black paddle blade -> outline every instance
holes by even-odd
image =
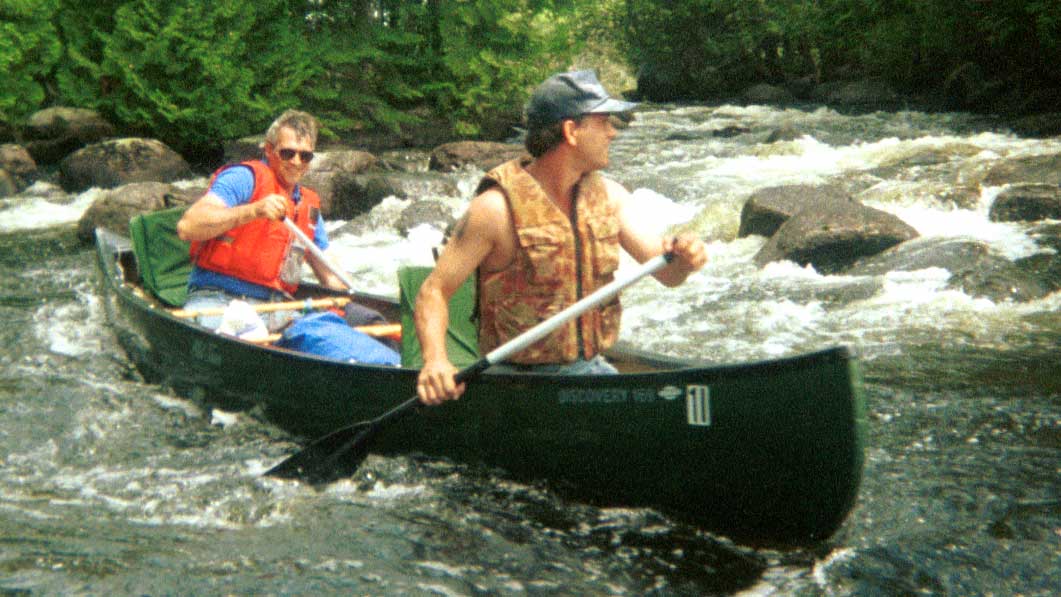
[[[375,434],[376,426],[369,421],[337,430],[315,441],[270,469],[264,474],[275,477],[300,480],[313,484],[326,484],[353,474],[367,455],[369,442]]]

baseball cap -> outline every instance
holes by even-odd
[[[548,78],[534,90],[526,108],[527,126],[532,129],[545,127],[567,118],[572,118],[591,113],[616,113],[625,112],[634,108],[639,104],[611,98],[592,70],[584,70],[557,74]]]

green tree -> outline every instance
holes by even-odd
[[[430,57],[424,57],[424,38],[414,29],[424,10],[420,3],[409,3],[397,14],[384,10],[372,0],[325,0],[318,3],[309,17],[310,27],[309,36],[313,57],[309,75],[301,93],[308,107],[339,133],[354,133],[378,127],[396,134],[401,124],[416,120],[403,110],[416,104],[422,97],[416,82],[431,72]]]
[[[110,84],[108,92],[97,98],[95,105],[127,127],[152,133],[182,148],[192,148],[258,131],[284,108],[298,106],[300,91],[311,73],[312,55],[308,48],[297,16],[287,13],[284,1],[182,0],[162,4],[151,0],[132,0],[119,7],[113,17],[113,30],[97,34],[102,43],[99,67],[89,68],[92,60],[87,58],[85,71]]]
[[[115,12],[130,0],[97,0],[89,4],[76,0],[58,0],[59,7],[56,12],[54,21],[62,39],[63,57],[53,73],[59,101],[74,106],[88,108],[99,108],[102,97],[108,94],[117,81],[103,76],[100,68],[103,61],[103,36],[113,31]]]
[[[0,120],[14,124],[42,106],[47,96],[44,84],[46,76],[58,61],[61,54],[61,45],[58,34],[51,22],[57,7],[57,0],[0,0],[0,72],[5,73],[4,88],[0,95]]]
[[[435,80],[427,91],[439,110],[452,115],[455,129],[460,134],[471,136],[491,128],[495,135],[505,122],[518,121],[522,108],[531,88],[553,72],[567,67],[578,50],[571,12],[555,10],[552,2],[531,3],[526,0],[497,0],[493,2],[450,2],[441,7],[438,25],[443,45],[440,61],[446,76]]]

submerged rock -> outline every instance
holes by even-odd
[[[991,207],[989,215],[992,222],[1037,221],[1051,219],[1061,219],[1061,187],[1055,184],[1020,184],[1008,187],[999,193]]]
[[[509,160],[526,155],[526,151],[521,145],[495,142],[473,141],[463,141],[440,145],[431,153],[429,166],[431,170],[446,172],[457,170],[466,166],[471,166],[487,171]]]
[[[824,274],[841,271],[862,257],[876,254],[902,242],[918,236],[917,231],[895,216],[859,203],[838,187],[830,185],[820,187],[797,185],[766,189],[753,195],[743,207],[739,235],[758,234],[771,237],[754,258],[757,265],[762,266],[772,261],[787,260],[803,265],[811,264]]]
[[[852,275],[881,275],[894,271],[913,271],[930,268],[946,269],[951,274],[947,287],[959,289],[971,296],[988,298],[996,302],[1005,300],[1026,301],[1041,298],[1050,292],[1049,287],[1035,274],[993,251],[987,244],[977,240],[956,238],[919,238],[898,245],[878,255],[861,259],[844,273]]]
[[[129,235],[129,221],[134,215],[180,205],[189,205],[205,193],[205,189],[187,189],[164,183],[154,182],[142,182],[125,185],[101,194],[85,212],[78,222],[77,234],[80,242],[89,243],[93,241],[95,228],[102,227],[122,235]]]

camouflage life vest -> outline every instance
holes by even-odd
[[[524,168],[527,162],[515,160],[501,165],[487,173],[480,184],[478,192],[497,186],[506,197],[518,240],[517,254],[509,268],[496,272],[479,271],[479,341],[481,353],[485,354],[613,280],[619,261],[619,224],[617,210],[608,199],[604,180],[596,173],[585,176],[577,186],[571,219],[553,203],[536,181]],[[570,362],[580,358],[590,358],[615,343],[619,332],[621,306],[617,295],[598,308],[588,311],[510,359],[514,363],[529,364]]]

